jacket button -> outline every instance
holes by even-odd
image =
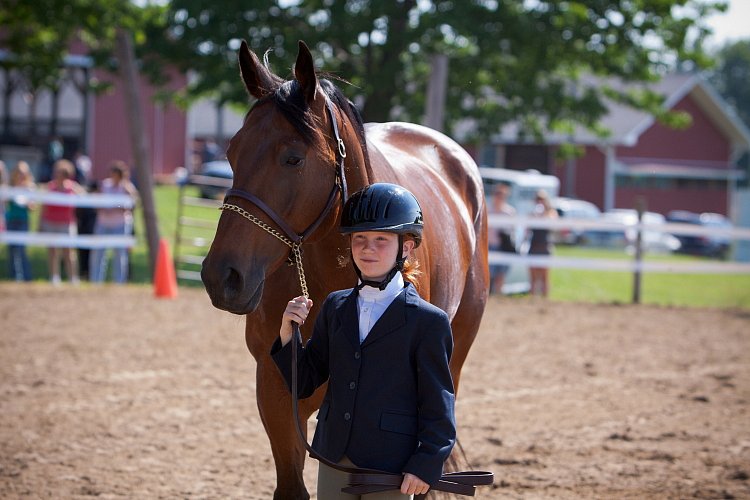
[[[346,412],[344,415],[344,420],[349,421],[351,418],[351,416],[349,412]]]
[[[356,384],[353,380],[351,383],[350,381],[349,387],[351,390],[355,389],[356,385]]]
[[[359,351],[356,351],[354,355],[355,359],[360,359],[360,355],[361,356]]]

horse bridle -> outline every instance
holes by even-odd
[[[333,104],[326,95],[325,99],[326,109],[330,119],[336,145],[334,149],[336,158],[335,181],[330,193],[325,207],[318,217],[302,232],[298,233],[281,217],[270,207],[257,196],[244,190],[233,188],[227,190],[222,204],[218,209],[235,212],[259,227],[285,244],[290,248],[290,262],[296,266],[302,292],[305,297],[309,296],[302,260],[301,246],[305,242],[306,238],[316,230],[329,214],[335,204],[336,198],[340,194],[342,207],[348,197],[348,193],[344,167],[345,159],[347,155],[345,144],[340,135]],[[276,224],[281,231],[260,219],[241,207],[226,202],[232,196],[247,200],[258,208]]]
[[[347,155],[345,145],[340,136],[332,103],[326,95],[325,101],[336,143],[336,179],[323,212],[301,233],[297,233],[271,208],[258,197],[243,190],[232,188],[227,191],[220,210],[232,211],[240,215],[289,246],[293,262],[296,266],[302,292],[305,297],[309,296],[302,260],[301,247],[307,237],[317,229],[333,208],[337,195],[341,194],[341,204],[345,203],[348,196],[344,167],[344,161]],[[311,456],[327,466],[349,474],[351,484],[341,491],[357,495],[399,489],[402,481],[402,475],[378,470],[344,466],[327,459],[316,452],[309,444],[303,433],[299,416],[297,382],[297,351],[302,341],[299,325],[294,321],[292,340],[292,408],[298,436]],[[493,484],[494,477],[491,472],[481,471],[462,471],[443,474],[436,484],[431,485],[431,489],[464,495],[473,496],[476,486]],[[282,231],[278,230],[239,206],[225,202],[232,196],[242,198],[252,203],[268,216]]]

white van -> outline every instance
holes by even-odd
[[[492,207],[492,198],[493,186],[499,183],[507,184],[510,189],[508,203],[514,207],[518,215],[530,215],[534,209],[536,193],[540,190],[544,190],[552,200],[558,196],[560,183],[558,177],[543,174],[536,170],[528,170],[522,171],[491,167],[480,167],[479,170],[484,182],[485,194],[488,207]],[[528,266],[515,264],[510,267],[504,283],[502,293],[507,294],[527,293],[530,289]],[[526,235],[524,227],[516,227],[515,240],[518,251],[522,251],[521,247]],[[488,230],[498,230],[491,226]]]

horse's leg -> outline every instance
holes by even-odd
[[[278,500],[305,500],[310,498],[304,484],[303,473],[305,458],[305,450],[297,435],[291,409],[291,396],[286,385],[270,357],[267,356],[258,360],[256,376],[257,382],[257,402],[260,415],[270,442],[276,469],[277,481],[273,499]]]

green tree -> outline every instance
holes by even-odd
[[[728,44],[721,49],[717,55],[718,62],[715,70],[711,77],[711,81],[725,100],[730,104],[746,127],[750,128],[750,76],[750,40],[744,40]],[[746,151],[738,161],[739,165],[746,170],[746,178],[743,183],[746,187],[750,179],[750,154]]]
[[[163,7],[150,6],[142,8],[127,0],[8,0],[0,9],[0,45],[9,55],[1,61],[4,67],[18,72],[24,79],[30,91],[53,90],[61,83],[64,70],[64,59],[68,55],[72,41],[79,40],[86,45],[98,65],[115,69],[112,64],[114,51],[116,29],[120,27],[129,30],[142,43],[145,39],[146,31],[158,31],[152,28],[162,20]]]
[[[734,109],[739,117],[746,126],[750,127],[750,79],[750,40],[744,40],[726,45],[717,54],[718,63],[711,79],[712,82],[723,97]]]
[[[289,72],[278,67],[292,64],[298,39],[305,40],[319,59],[317,66],[352,83],[347,93],[355,99],[367,121],[398,119],[420,122],[423,116],[431,55],[447,54],[450,66],[446,104],[447,130],[464,118],[474,119],[477,134],[486,136],[511,119],[521,122],[530,133],[577,123],[593,128],[604,110],[601,99],[604,95],[655,111],[661,102],[650,93],[626,94],[600,86],[573,85],[584,75],[615,76],[627,81],[651,81],[677,63],[701,67],[708,65],[701,45],[707,31],[701,20],[710,13],[723,8],[721,2],[702,0],[591,0],[587,1],[445,0],[368,1],[364,0],[253,1],[217,0],[208,4],[199,0],[173,0],[168,6],[168,33],[158,49],[170,60],[196,75],[185,96],[211,95],[221,102],[247,103],[245,93],[237,75],[235,51],[244,38],[258,54],[270,49],[269,59],[276,72],[284,76]]]

